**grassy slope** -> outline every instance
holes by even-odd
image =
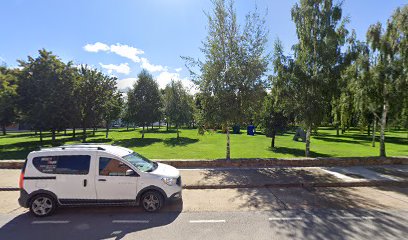
[[[203,136],[197,135],[197,130],[189,129],[181,129],[181,138],[177,140],[175,131],[165,132],[163,127],[161,130],[155,129],[145,134],[145,139],[141,139],[140,130],[115,129],[110,134],[109,139],[105,139],[104,131],[97,132],[95,137],[89,137],[88,142],[112,143],[130,148],[150,158],[157,159],[212,159],[225,157],[225,135],[220,133],[207,133]],[[288,133],[276,138],[276,149],[270,150],[270,139],[263,135],[249,136],[244,133],[231,136],[231,158],[249,158],[264,157],[287,158],[304,156],[304,143],[292,141],[293,133]],[[339,137],[335,137],[335,131],[321,128],[317,137],[313,135],[311,143],[312,156],[316,157],[321,156],[343,157],[350,156],[377,156],[379,152],[379,143],[377,142],[375,148],[371,147],[371,137],[361,134],[357,131],[350,131]],[[26,157],[27,153],[39,147],[39,137],[30,132],[12,133],[5,136],[0,136],[0,159],[22,159]],[[408,140],[406,131],[393,132],[387,132],[386,142],[387,156],[408,156]],[[69,136],[64,136],[60,133],[57,137],[60,144],[78,143]],[[44,141],[46,146],[50,146],[50,136],[48,133]]]

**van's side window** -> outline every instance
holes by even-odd
[[[112,158],[100,157],[99,160],[99,175],[104,176],[125,176],[127,170],[132,170],[127,165],[120,161]]]
[[[49,156],[35,157],[33,160],[33,164],[37,170],[44,173],[55,174],[67,174],[84,175],[88,174],[90,165],[90,155],[65,155],[63,156]]]

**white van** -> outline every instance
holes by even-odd
[[[147,211],[152,212],[157,211],[169,200],[181,199],[182,195],[181,178],[178,170],[172,166],[154,162],[129,149],[117,146],[94,144],[83,144],[79,145],[72,145],[43,149],[29,153],[21,173],[19,185],[20,193],[19,204],[23,207],[29,208],[36,217],[51,215],[58,206],[71,205],[89,205],[124,204],[141,205]]]

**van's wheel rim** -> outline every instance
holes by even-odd
[[[145,209],[149,211],[153,211],[157,210],[160,206],[160,201],[158,197],[153,194],[148,194],[150,195],[145,196],[143,200],[143,205]]]
[[[32,209],[35,214],[40,216],[48,214],[52,209],[53,207],[53,203],[51,199],[46,197],[39,197],[34,200],[32,204]]]

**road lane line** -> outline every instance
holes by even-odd
[[[275,217],[273,218],[269,218],[269,221],[289,221],[296,220],[294,221],[303,220],[303,218],[299,217]]]
[[[149,223],[149,220],[113,220],[112,223],[145,223],[145,224]]]
[[[224,223],[227,221],[225,220],[191,220],[188,222],[193,223]]]
[[[33,221],[32,224],[66,224],[70,222],[71,221]]]
[[[336,219],[351,220],[371,220],[376,219],[375,217],[367,216],[360,217],[356,216],[339,216],[337,217],[329,217],[329,219]]]

